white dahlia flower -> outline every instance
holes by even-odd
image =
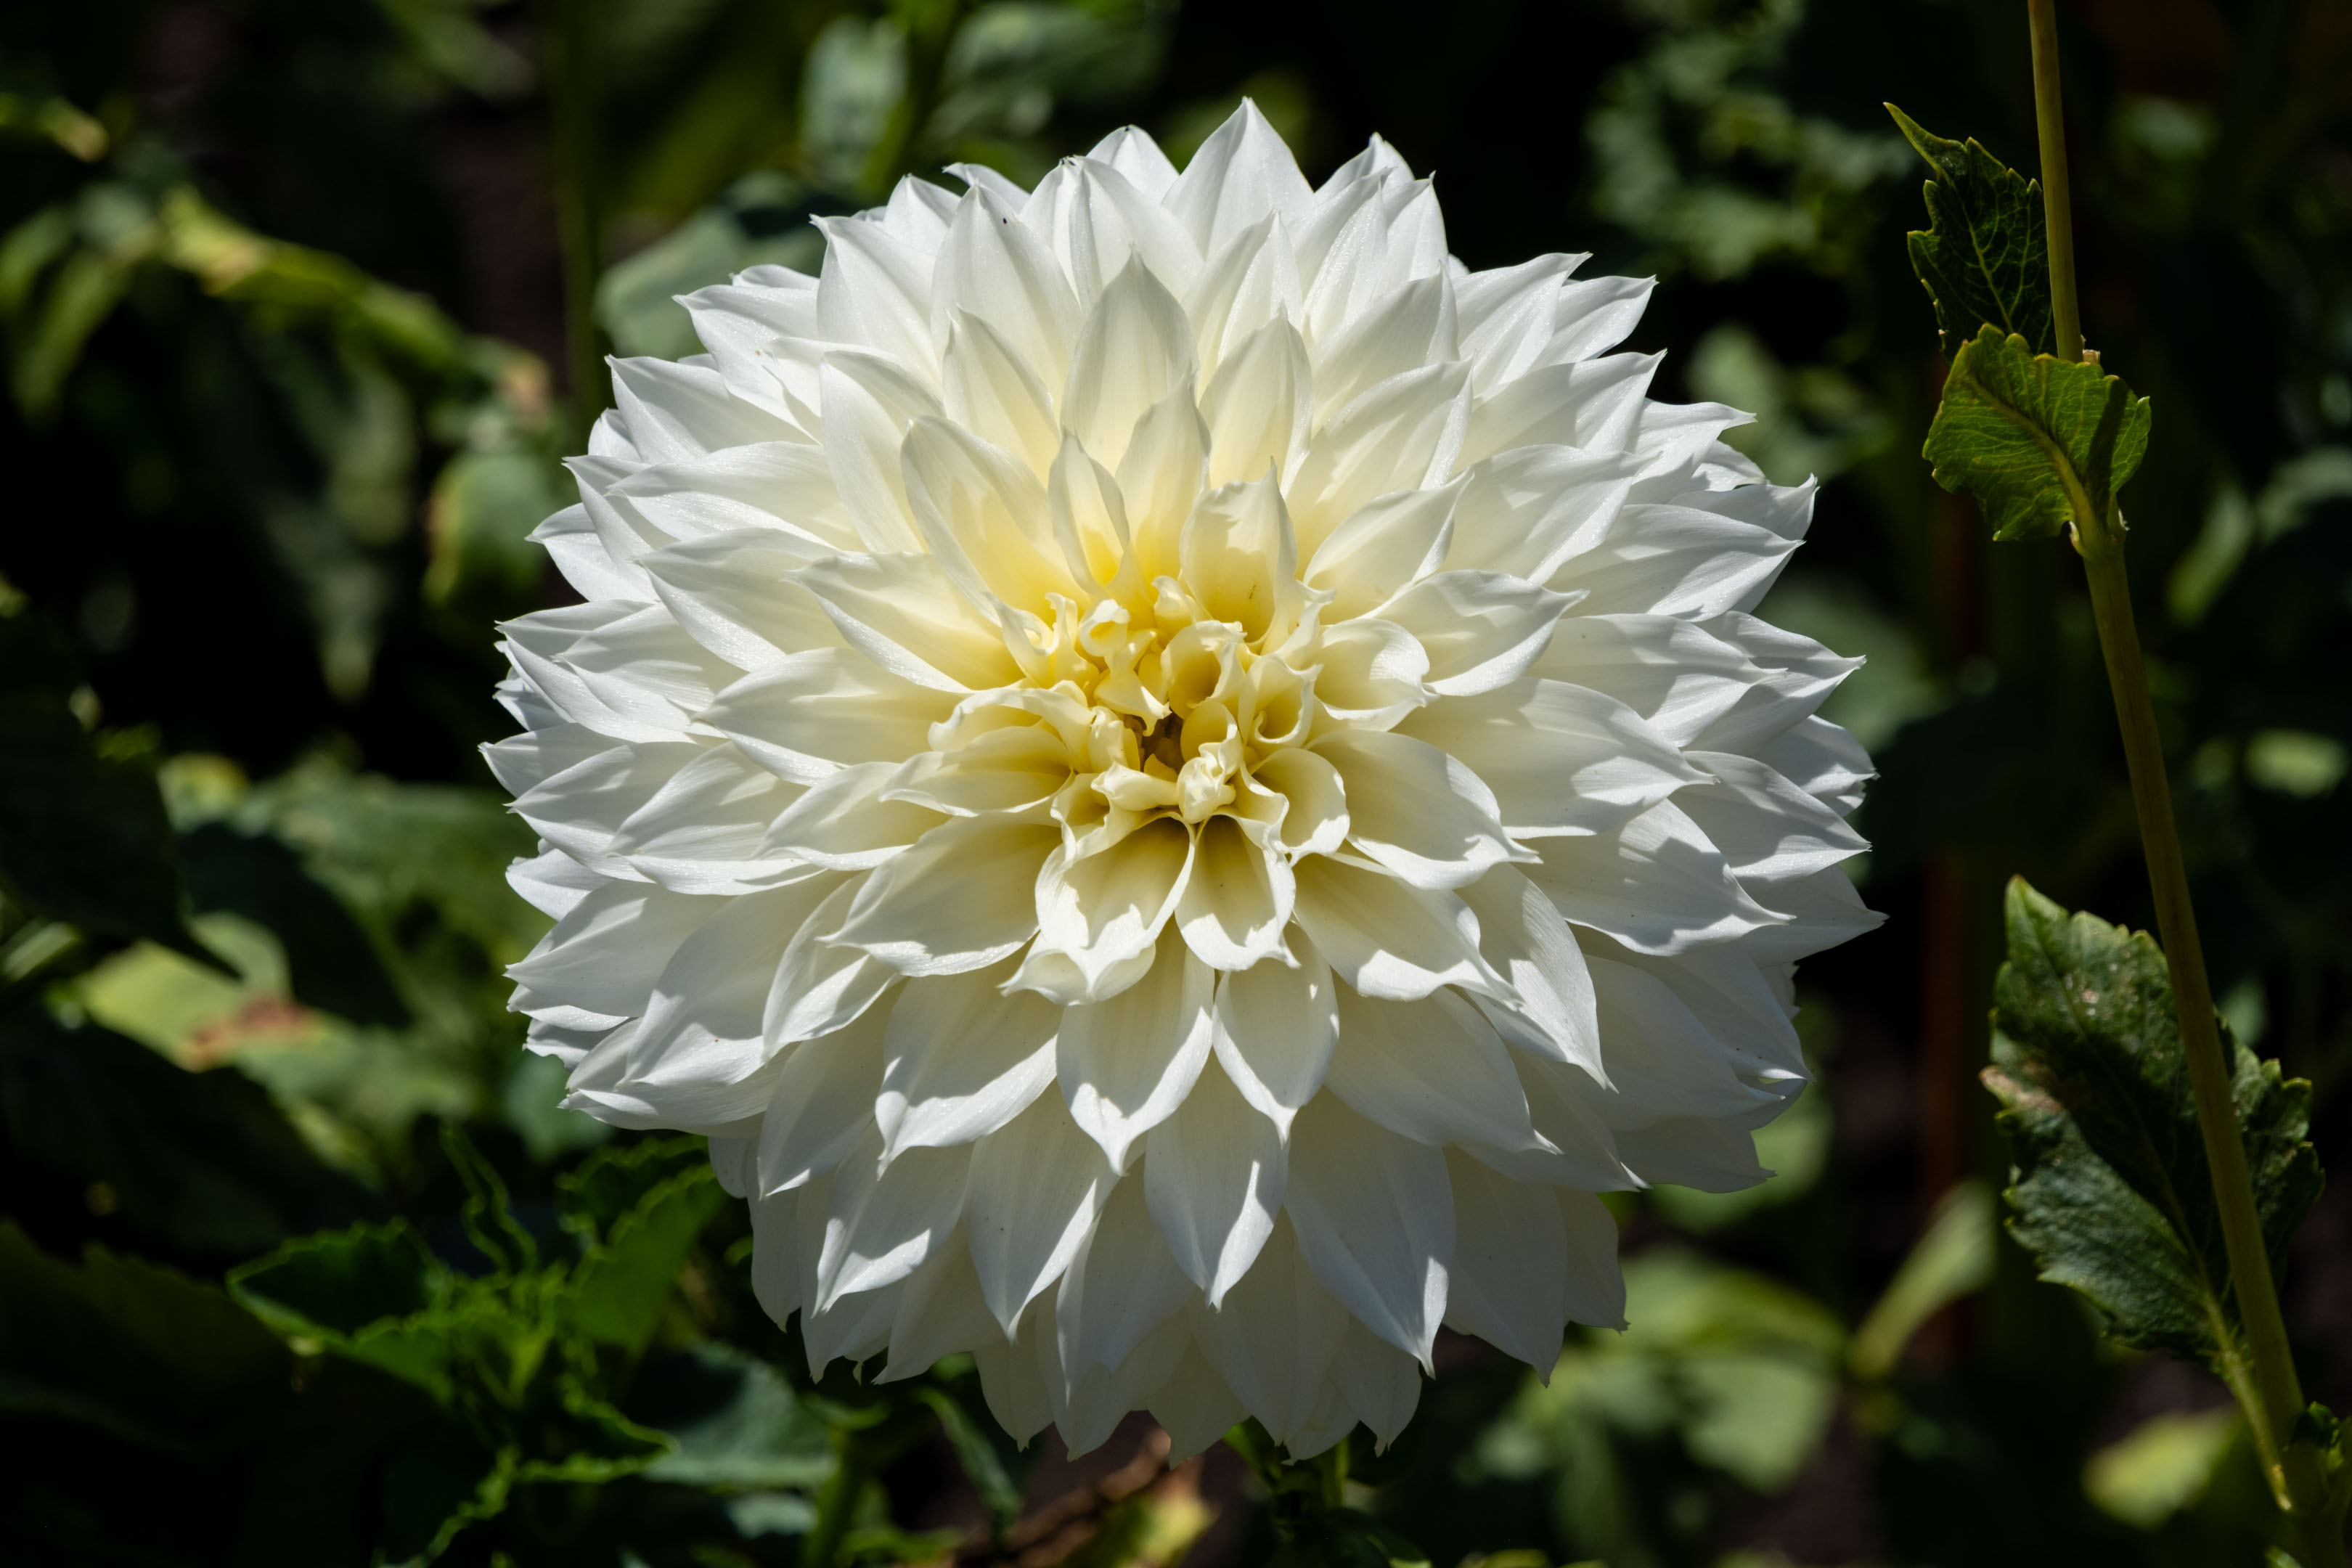
[[[1569,1321],[1618,1324],[1623,1296],[1603,1192],[1669,1181],[1719,1191],[1763,1180],[1750,1140],[1805,1080],[1790,1006],[1792,962],[1874,924],[1842,871],[1867,757],[1813,710],[1852,664],[1749,615],[1808,523],[1812,487],[1776,488],[1717,437],[1743,415],[1646,399],[1657,356],[1609,353],[1638,320],[1648,281],[1573,278],[1574,256],[1475,273],[1449,257],[1435,193],[1380,141],[1316,189],[1247,104],[1179,173],[1147,135],[1124,130],[1026,191],[976,167],[962,195],[909,178],[882,209],[830,221],[818,277],[762,266],[685,300],[709,354],[614,363],[617,401],[574,466],[583,498],[537,533],[585,602],[513,622],[504,700],[528,731],[488,753],[546,847],[512,881],[558,923],[513,973],[533,1047],[571,1067],[569,1104],[617,1125],[706,1132],[723,1182],[753,1205],[757,1290],[778,1321],[798,1312],[812,1363],[887,1355],[886,1379],[971,1352],[995,1415],[1017,1438],[1055,1423],[1075,1452],[1145,1407],[1191,1452],[1248,1413],[1301,1458],[1365,1423],[1384,1442],[1410,1417],[1442,1322],[1548,1371]]]

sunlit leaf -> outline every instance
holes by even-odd
[[[2071,363],[2032,353],[2025,340],[1988,324],[1958,349],[1923,452],[1944,489],[1975,496],[2000,540],[2055,536],[2064,526],[2107,526],[2116,493],[2129,480],[2146,453],[2150,420],[2148,404],[2094,363]]]

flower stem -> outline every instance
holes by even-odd
[[[2081,362],[2084,345],[2077,302],[2071,216],[2069,175],[2066,159],[2053,0],[2029,0],[2036,116],[2052,289],[2056,357],[2072,363]]]
[[[609,400],[603,362],[603,341],[594,318],[594,295],[603,268],[603,216],[597,196],[601,175],[599,72],[593,18],[583,0],[541,0],[538,9],[550,122],[551,162],[562,266],[565,353],[571,420],[569,450],[584,450],[589,430]]]
[[[2239,1375],[2231,1377],[2274,1494],[2297,1526],[2301,1568],[2341,1568],[2347,1563],[2340,1521],[2316,1451],[2294,1435],[2306,1405],[2293,1359],[2262,1227],[2191,900],[2170,796],[2167,769],[2131,604],[2120,511],[2111,502],[2106,518],[2084,520],[2074,539],[2084,563],[2097,631],[2116,707],[2200,1134],[2210,1170],[2243,1336],[2242,1359],[2226,1330],[2218,1337]],[[2079,362],[2083,352],[2074,280],[2061,101],[2051,0],[2029,0],[2058,357]]]

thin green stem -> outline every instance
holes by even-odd
[[[566,370],[569,387],[571,450],[584,449],[589,430],[609,401],[602,336],[595,320],[594,297],[603,268],[603,217],[597,195],[601,178],[599,71],[593,19],[583,0],[541,0],[539,6],[544,76],[549,104],[551,162],[562,266]]]
[[[874,1468],[872,1456],[860,1430],[837,1430],[834,1435],[835,1466],[815,1500],[815,1520],[801,1542],[799,1558],[801,1568],[835,1568],[862,1493]]]
[[[2102,519],[2079,506],[2075,544],[2084,562],[2097,630],[2116,711],[2200,1130],[2210,1173],[2243,1339],[2242,1357],[2224,1329],[2220,1340],[2273,1493],[2296,1525],[2301,1568],[2346,1568],[2341,1517],[2316,1451],[2294,1435],[2305,1408],[2263,1232],[2232,1089],[2231,1067],[2221,1043],[2169,792],[2168,773],[2131,604],[2120,511],[2112,506]],[[2083,359],[2053,0],[2028,0],[2057,354],[2071,363]]]
[[[2072,363],[2082,360],[2084,348],[2076,290],[2068,168],[2066,159],[2053,0],[2029,0],[2036,115],[2052,289],[2056,357]]]

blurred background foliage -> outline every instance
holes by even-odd
[[[1168,1475],[1140,1423],[1082,1460],[996,1438],[966,1364],[878,1388],[836,1366],[824,1382],[751,1297],[748,1226],[688,1141],[617,1134],[558,1108],[561,1071],[520,1053],[500,973],[539,934],[500,873],[530,842],[492,791],[475,748],[499,734],[491,623],[563,595],[527,534],[563,495],[561,458],[607,395],[602,354],[693,352],[680,295],[759,261],[814,265],[812,215],[856,210],[904,173],[976,165],[1024,182],[1119,122],[1143,123],[1181,160],[1246,92],[1321,174],[1378,130],[1440,183],[1456,253],[1479,267],[1564,248],[1666,281],[1634,345],[1665,350],[1672,390],[1758,411],[1735,438],[1777,480],[1823,479],[1813,538],[1765,613],[1869,660],[1832,707],[1877,753],[1864,893],[1895,918],[1800,977],[1818,1086],[1762,1138],[1778,1182],[1729,1197],[1661,1192],[1622,1203],[1633,1330],[1573,1336],[1549,1381],[1453,1338],[1414,1425],[1388,1454],[1358,1453],[1350,1489],[1441,1563],[1605,1561],[1612,1568],[2256,1563],[2273,1518],[2226,1394],[2201,1372],[2098,1349],[2074,1299],[2039,1283],[1997,1226],[2003,1162],[1979,1089],[2000,881],[2020,871],[2062,901],[2148,923],[2130,811],[2077,569],[2060,550],[1989,549],[1968,504],[1936,491],[1916,455],[1941,375],[1929,310],[1903,254],[1922,175],[1878,104],[2032,166],[2024,9],[2011,0],[1472,0],[1448,6],[1297,0],[83,0],[0,10],[0,462],[13,478],[0,543],[0,1539],[12,1561],[165,1564],[969,1563],[1254,1564],[1274,1547],[1241,1466],[1222,1451]],[[2352,838],[2344,829],[2352,666],[2352,5],[2344,0],[2080,0],[2061,6],[2087,336],[2157,406],[2157,444],[2129,496],[2134,566],[2217,985],[2237,1034],[2317,1082],[2322,1157],[2352,1155]],[[2352,1198],[2324,1197],[2288,1263],[2289,1311],[2318,1397],[2352,1402]]]

